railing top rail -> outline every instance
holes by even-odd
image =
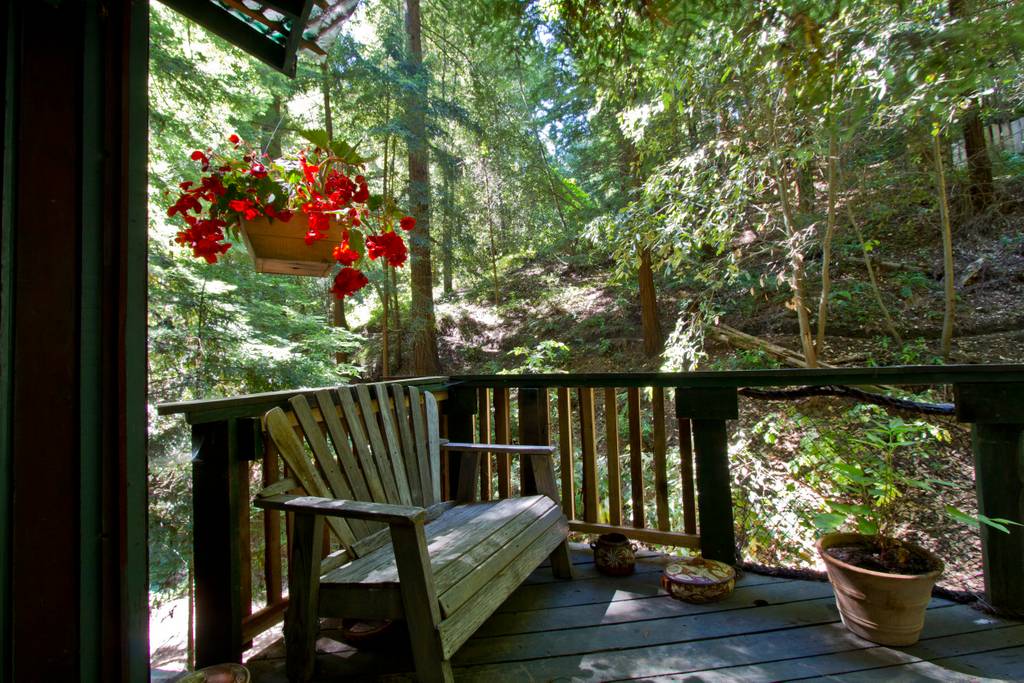
[[[229,397],[165,403],[157,404],[158,415],[184,414],[189,425],[241,417],[258,417],[274,407],[285,406],[290,398],[301,394],[310,399],[316,392],[334,387],[302,388]],[[408,383],[427,388],[443,388],[450,381],[444,376],[389,379],[388,382]]]
[[[807,385],[812,386],[835,385],[942,385],[963,383],[1024,382],[1024,364],[994,365],[899,366],[871,368],[787,369],[720,371],[703,371],[680,373],[607,373],[583,374],[457,375],[449,377],[451,385],[503,387],[613,387],[618,388],[643,387],[726,388]]]
[[[899,366],[871,368],[789,369],[721,371],[703,371],[683,373],[632,373],[477,375],[433,376],[389,380],[416,384],[425,388],[441,388],[457,385],[472,387],[612,387],[617,388],[646,387],[718,388],[844,385],[943,385],[963,383],[1024,382],[1024,364],[995,365]],[[184,414],[190,425],[235,417],[256,417],[274,407],[284,405],[291,397],[301,394],[311,396],[322,388],[300,388],[232,397],[165,403],[156,406],[159,415]]]

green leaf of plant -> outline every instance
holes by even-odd
[[[342,140],[335,140],[329,144],[328,149],[344,163],[354,165],[366,163],[372,159],[372,157],[364,157],[359,154],[355,147]]]
[[[331,144],[327,132],[321,129],[296,129],[296,133],[317,147],[324,149],[331,149]]]
[[[813,523],[816,528],[825,531],[833,531],[843,525],[846,520],[846,515],[831,513],[817,514],[813,519]]]
[[[362,258],[365,254],[365,249],[364,236],[361,230],[352,227],[349,231],[349,248],[357,253]]]
[[[367,203],[367,208],[371,211],[375,211],[380,208],[384,201],[384,196],[379,194],[377,195],[371,195]]]
[[[865,519],[858,520],[858,530],[861,534],[868,535],[873,535],[878,533],[878,525],[873,521]]]

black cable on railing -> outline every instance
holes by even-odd
[[[788,389],[764,389],[740,388],[737,392],[741,395],[761,400],[794,400],[817,396],[835,396],[910,412],[931,415],[955,415],[955,405],[951,403],[928,403],[878,394],[847,386],[835,385],[826,385],[822,386],[807,386]]]

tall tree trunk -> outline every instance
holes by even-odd
[[[442,176],[442,202],[444,218],[442,226],[442,278],[443,296],[449,296],[453,290],[453,277],[452,268],[453,262],[452,245],[453,220],[454,162],[449,145],[441,162]],[[447,55],[442,59],[442,73],[441,77],[442,101],[448,102]]]
[[[442,270],[443,292],[445,296],[450,295],[453,291],[453,232],[455,215],[453,199],[455,179],[454,159],[448,154],[442,165],[445,218],[442,230]]]
[[[420,5],[419,0],[406,0],[405,24],[408,43],[407,74],[417,85],[409,89],[405,102],[406,127],[409,132],[408,149],[408,171],[410,204],[417,224],[410,234],[411,305],[409,322],[412,344],[412,370],[419,375],[434,375],[440,372],[433,298],[430,229],[430,188],[428,148],[426,136],[426,86],[423,80]]]
[[[328,66],[326,60],[322,64],[322,77],[321,84],[324,107],[325,129],[329,143],[333,139],[333,120],[331,104],[329,75]],[[328,292],[328,296],[333,298],[332,305],[332,326],[349,329],[345,317],[344,300],[335,298]],[[348,361],[346,352],[339,351],[335,353],[335,364],[341,364]]]
[[[640,299],[644,354],[650,357],[659,355],[664,349],[664,339],[660,321],[653,275],[652,256],[650,248],[642,244],[639,248],[638,286]],[[637,156],[635,147],[631,140],[619,135],[622,153],[621,162],[624,173],[633,187],[638,187],[640,183],[636,161]]]
[[[972,209],[976,212],[982,212],[988,209],[994,201],[994,190],[992,164],[988,153],[984,128],[978,112],[980,104],[976,98],[971,98],[971,102],[962,115],[960,121],[963,131],[969,181],[969,193]],[[948,8],[951,17],[958,20],[969,19],[973,8],[971,0],[949,0]]]
[[[638,278],[644,346],[644,351],[646,355],[651,357],[656,356],[664,350],[664,342],[658,310],[656,292],[653,277],[652,261],[650,248],[645,246],[640,249],[640,264],[638,272]]]
[[[776,175],[782,209],[784,226],[790,242],[791,280],[790,284],[793,291],[793,304],[797,313],[801,344],[808,368],[817,367],[817,356],[812,335],[804,284],[805,280],[804,263],[804,257],[797,245],[792,244],[796,234],[796,230],[793,219],[792,205],[789,194],[788,182],[780,169]]]
[[[992,165],[987,149],[984,128],[977,111],[978,107],[976,102],[971,104],[961,118],[964,133],[965,153],[967,161],[969,180],[969,193],[972,209],[976,212],[983,212],[991,206],[994,200],[994,189]]]
[[[798,195],[798,209],[801,214],[808,215],[813,214],[815,209],[815,190],[813,169],[809,161],[798,165],[796,171],[796,176]]]
[[[951,350],[951,346],[955,316],[955,300],[954,267],[951,225],[941,149],[939,135],[933,135],[933,153],[936,172],[936,180],[938,192],[942,234],[944,262],[944,290],[945,308],[941,342],[943,358],[948,360]]]
[[[817,334],[815,344],[816,357],[820,359],[824,357],[824,343],[828,311],[828,303],[831,283],[830,272],[831,250],[836,221],[836,200],[838,180],[836,170],[838,159],[838,146],[833,132],[829,139],[827,216],[825,233],[822,239],[822,285],[817,318]]]

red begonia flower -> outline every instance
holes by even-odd
[[[331,292],[339,299],[353,294],[369,283],[367,277],[359,270],[349,267],[343,267],[335,277]]]

